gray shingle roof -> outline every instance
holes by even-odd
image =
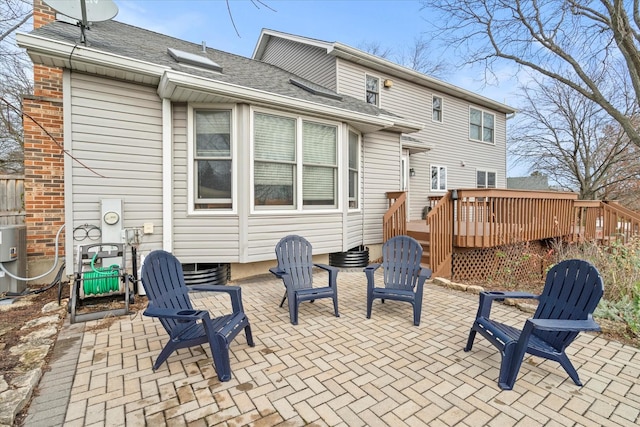
[[[321,87],[309,81],[270,64],[211,48],[206,48],[206,53],[202,53],[202,45],[190,42],[112,20],[93,23],[86,33],[87,40],[91,49],[147,62],[163,66],[192,75],[263,91],[375,116],[400,117],[353,97],[343,96],[339,100],[320,95],[315,95],[304,89],[290,83],[291,78],[307,83],[311,87]],[[78,43],[80,32],[78,27],[64,22],[56,21],[34,30],[30,34],[52,40],[72,44]],[[222,73],[181,65],[167,53],[168,47],[197,55],[204,55],[222,67]],[[317,92],[331,92],[331,89],[323,88]]]

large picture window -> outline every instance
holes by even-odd
[[[441,166],[431,165],[431,190],[436,191],[446,191],[447,187],[446,182],[447,172],[445,166]]]
[[[254,203],[257,208],[272,207],[296,209],[301,205],[305,207],[337,207],[338,145],[337,126],[290,117],[254,112]]]
[[[302,137],[303,155],[303,206],[313,205],[320,206],[336,206],[337,170],[337,128],[333,126],[304,121]]]
[[[195,110],[194,116],[195,136],[194,147],[195,205],[195,209],[232,209],[232,193],[233,189],[232,170],[231,123],[231,111],[225,110]]]
[[[296,119],[257,113],[254,116],[254,196],[256,206],[274,205],[295,207],[294,190],[296,179]]]

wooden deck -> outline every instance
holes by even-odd
[[[397,234],[409,234],[421,242],[428,253],[425,257],[435,276],[447,277],[451,272],[452,254],[457,249],[485,249],[518,243],[560,238],[569,242],[582,242],[591,241],[608,246],[614,242],[627,242],[640,235],[640,214],[633,212],[614,202],[592,201],[579,201],[576,193],[544,191],[546,192],[488,189],[459,189],[451,191],[434,203],[426,220],[407,221],[405,193],[401,192],[388,193],[389,209],[383,220],[383,233],[385,241]]]

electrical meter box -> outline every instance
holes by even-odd
[[[26,281],[11,277],[11,275],[21,278],[25,278],[27,261],[26,252],[26,226],[22,225],[4,225],[0,227],[0,262],[3,268],[0,268],[0,293],[8,292],[11,293],[22,293],[26,288]]]

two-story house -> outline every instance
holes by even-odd
[[[88,243],[122,241],[144,253],[161,248],[172,252],[184,263],[229,263],[232,279],[263,273],[275,262],[274,245],[286,234],[301,234],[311,241],[318,259],[365,244],[376,258],[382,243],[382,218],[389,205],[385,193],[411,188],[412,217],[419,218],[427,196],[440,194],[452,185],[473,186],[483,170],[486,185],[504,186],[504,121],[509,108],[348,47],[266,32],[259,42],[253,60],[114,21],[94,22],[86,35],[88,43],[79,42],[79,27],[55,19],[55,12],[38,0],[34,1],[34,31],[16,36],[20,46],[26,49],[34,64],[35,95],[25,98],[25,202],[30,275],[45,270],[57,251],[67,259],[67,273],[73,273],[76,246]],[[325,78],[295,66],[297,51],[306,47],[316,52],[302,59],[312,69],[325,71]],[[291,67],[271,59],[279,43],[290,46]],[[60,227],[67,227],[59,247],[53,243]]]
[[[338,42],[328,42],[266,29],[262,31],[252,58],[278,66],[342,94],[351,96],[408,119],[423,123],[424,127],[418,132],[402,136],[401,178],[401,189],[408,191],[409,219],[421,219],[429,197],[436,198],[453,188],[506,188],[506,120],[515,110],[508,106]]]

